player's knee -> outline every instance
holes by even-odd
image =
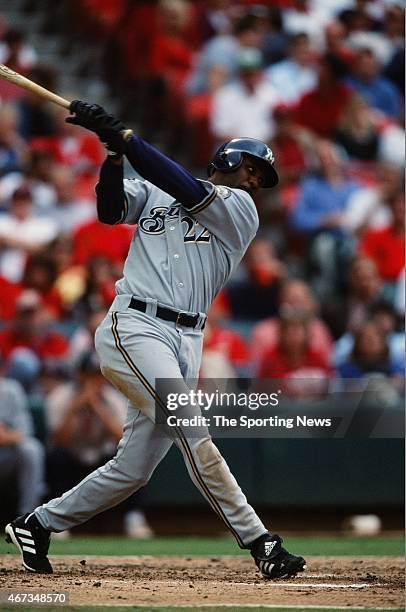
[[[211,438],[206,438],[199,440],[196,445],[195,452],[198,462],[200,468],[204,471],[209,471],[216,468],[223,460],[221,455],[217,448],[214,444]]]
[[[114,479],[120,481],[122,485],[132,490],[132,489],[137,490],[147,484],[151,476],[150,472],[142,469],[142,463],[137,466],[131,465],[127,462],[116,457],[116,458],[112,460],[112,470],[114,474]]]

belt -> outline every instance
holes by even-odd
[[[202,317],[198,314],[190,314],[164,307],[158,305],[156,311],[156,317],[166,321],[169,321],[187,327],[196,328]],[[129,306],[129,308],[145,313],[147,309],[147,303],[141,300],[132,297]],[[205,324],[205,320],[200,329],[204,330]]]

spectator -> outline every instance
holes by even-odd
[[[398,316],[393,306],[385,301],[377,301],[368,311],[368,321],[373,322],[380,331],[385,336],[389,351],[389,356],[392,363],[396,365],[398,370],[401,371],[405,364],[405,336],[404,329],[398,331],[397,324]],[[334,354],[334,366],[340,366],[349,361],[354,347],[354,334],[347,332],[335,343]]]
[[[286,269],[276,255],[272,243],[266,238],[256,237],[247,251],[244,261],[246,273],[246,277],[238,281],[231,282],[227,287],[226,292],[233,317],[248,320],[252,322],[260,320],[276,313],[276,298],[280,283],[286,277]]]
[[[45,473],[44,450],[40,442],[32,436],[32,425],[29,414],[26,395],[19,383],[14,380],[7,379],[0,375],[0,488],[2,496],[2,506],[8,500],[10,490],[17,490],[17,513],[25,514],[40,504],[45,490],[44,477]]]
[[[78,228],[96,217],[95,207],[91,201],[78,198],[75,194],[75,174],[69,166],[60,165],[55,167],[52,176],[52,185],[55,191],[56,197],[56,204],[47,213],[47,217],[53,220],[58,229],[58,233],[64,232],[71,235]]]
[[[75,331],[70,339],[69,348],[69,361],[76,366],[80,359],[80,357],[89,352],[94,347],[94,337],[96,329],[107,314],[107,309],[103,308],[97,308],[93,311],[89,311],[85,323],[79,326]]]
[[[354,62],[352,65],[352,74],[348,77],[346,81],[349,86],[366,100],[371,107],[382,112],[386,116],[396,120],[400,117],[401,107],[401,96],[397,88],[390,81],[380,74],[381,68],[379,64],[378,59],[373,50],[369,48],[363,48],[358,51]]]
[[[347,64],[351,62],[353,58],[353,53],[349,47],[347,37],[346,27],[338,20],[332,20],[325,26],[324,33],[325,40],[324,42],[325,52],[339,58]]]
[[[271,142],[271,146],[277,161],[280,188],[292,184],[296,185],[306,169],[307,163],[305,151],[306,146],[299,130],[292,120],[292,114],[288,107],[284,105],[279,105],[275,107],[273,116],[275,127],[275,132]]]
[[[255,325],[252,331],[251,340],[251,360],[254,366],[254,372],[258,371],[259,364],[263,361],[265,354],[275,349],[279,341],[282,318],[289,315],[301,317],[308,324],[309,347],[322,356],[326,362],[330,362],[332,350],[332,337],[326,324],[317,316],[318,306],[317,301],[309,285],[298,279],[288,279],[282,285],[279,292],[278,300],[279,304],[277,316],[267,318]]]
[[[51,244],[49,250],[56,268],[56,278],[54,286],[60,297],[65,312],[72,316],[71,312],[74,304],[83,294],[85,290],[86,280],[86,267],[73,262],[73,241],[71,236],[60,234]]]
[[[293,394],[297,397],[313,397],[322,394],[326,391],[328,380],[331,375],[329,363],[324,356],[315,349],[311,347],[310,342],[308,322],[300,316],[292,314],[281,318],[278,344],[263,356],[259,368],[259,374],[260,378],[287,379],[291,382],[287,386],[288,393]]]
[[[128,251],[134,231],[134,227],[123,225],[109,225],[103,224],[96,220],[93,220],[81,225],[73,234],[73,260],[75,264],[88,265],[91,260],[95,258],[102,257],[106,258],[116,266],[121,268],[127,255]]]
[[[346,66],[342,60],[331,54],[327,54],[320,60],[317,85],[307,93],[303,95],[294,108],[293,118],[300,125],[308,129],[321,138],[331,138],[339,123],[352,96],[351,91],[341,80],[347,72]]]
[[[266,35],[262,48],[264,59],[264,64],[268,66],[284,59],[287,54],[288,38],[289,38],[283,27],[283,18],[281,10],[279,7],[273,5],[268,7],[268,23],[269,30]]]
[[[337,144],[343,147],[349,158],[365,162],[377,161],[380,137],[376,120],[373,113],[367,103],[360,96],[354,96],[350,101],[341,118],[341,120],[334,135],[334,139]]]
[[[233,19],[235,4],[234,0],[207,0],[200,3],[201,5],[201,15],[202,23],[199,24],[202,31],[203,40],[207,40],[217,35],[228,32],[232,29]]]
[[[54,330],[54,324],[48,313],[43,308],[40,295],[35,290],[27,289],[22,292],[18,298],[16,304],[16,311],[15,315],[6,328],[0,331],[0,350],[6,359],[12,354],[14,350],[21,347],[30,349],[41,360],[47,358],[62,358],[66,356],[68,348],[68,343],[64,336]]]
[[[388,377],[391,377],[402,372],[396,364],[391,360],[388,347],[385,336],[376,324],[372,322],[367,322],[360,327],[354,335],[354,346],[349,360],[338,366],[337,371],[342,378],[359,378],[373,374],[382,374]]]
[[[21,136],[29,141],[36,137],[51,136],[55,134],[56,128],[54,118],[52,112],[48,109],[47,102],[35,93],[26,90],[19,103],[18,109],[20,114],[20,124],[19,129]],[[57,74],[53,67],[46,65],[37,64],[26,76],[38,84],[51,91],[58,91],[57,82]]]
[[[401,172],[403,172],[405,164],[405,132],[404,125],[401,120],[399,123],[393,122],[388,123],[382,126],[380,137],[379,150],[378,155],[381,162],[386,163],[395,167]]]
[[[93,182],[97,175],[97,169],[103,161],[105,151],[100,141],[93,134],[78,130],[76,126],[65,122],[66,114],[66,110],[59,107],[55,107],[54,112],[54,116],[56,132],[53,136],[33,139],[31,146],[50,153],[55,162],[64,166],[69,166],[77,178],[81,182],[89,176]]]
[[[243,134],[247,137],[257,138],[263,141],[268,141],[273,133],[272,109],[279,103],[279,96],[272,86],[266,82],[262,68],[262,60],[261,53],[256,49],[246,49],[238,55],[239,76],[234,82],[222,86],[214,93],[210,120],[213,137],[222,143]]]
[[[290,220],[293,228],[307,236],[309,247],[309,272],[319,295],[328,295],[336,290],[340,281],[339,271],[352,253],[352,240],[350,235],[346,233],[343,223],[343,216],[350,197],[359,187],[356,183],[347,179],[344,172],[344,164],[337,148],[330,141],[324,140],[315,145],[318,158],[318,173],[304,179],[301,186],[301,194],[297,203],[291,214]]]
[[[238,56],[241,51],[247,48],[253,48],[260,49],[265,33],[264,27],[261,20],[253,14],[243,16],[235,22],[232,33],[221,34],[210,39],[198,53],[195,64],[186,85],[189,94],[198,94],[209,91],[216,91],[219,86],[229,81],[238,74]]]
[[[316,85],[317,79],[317,72],[314,65],[314,55],[310,46],[309,40],[307,35],[303,33],[299,33],[291,37],[289,45],[289,57],[274,64],[265,71],[266,77],[275,90],[277,91],[282,102],[288,105],[298,102],[302,95],[313,89]]]
[[[0,275],[12,282],[19,282],[22,278],[27,257],[37,252],[52,241],[57,236],[57,226],[51,219],[36,216],[33,209],[32,193],[27,187],[21,186],[12,193],[10,205],[10,211],[0,216]]]
[[[347,331],[353,333],[368,320],[368,313],[374,304],[384,299],[383,285],[375,264],[372,260],[364,256],[355,256],[349,266],[347,281],[347,289],[338,302],[336,298],[324,301],[323,306],[323,318],[331,329],[334,338],[339,338]]]
[[[42,301],[42,305],[56,320],[60,320],[64,312],[61,296],[55,287],[55,283],[57,276],[57,267],[56,263],[51,256],[45,253],[40,253],[30,258],[25,269],[24,276],[22,282],[24,288],[35,290],[40,296]]]
[[[325,11],[313,6],[309,0],[292,0],[289,7],[283,12],[283,20],[284,30],[289,34],[306,33],[311,42],[311,46],[320,51],[323,46],[323,33],[324,27],[328,20],[328,16],[325,13]]]
[[[0,320],[3,324],[3,322],[8,321],[14,317],[16,301],[23,290],[23,287],[18,283],[12,283],[5,278],[0,275]]]
[[[11,105],[5,104],[0,107],[0,177],[11,172],[17,172],[21,171],[25,163],[27,152],[27,147],[25,142],[19,135],[17,130],[18,116],[16,109]]]
[[[367,229],[376,230],[382,229],[391,224],[392,218],[391,203],[397,195],[401,187],[402,177],[398,169],[391,165],[384,163],[375,166],[375,184],[366,186],[354,192],[350,197],[343,215],[343,225],[346,230],[356,235],[362,235]]]
[[[75,302],[74,310],[76,317],[80,319],[88,316],[89,313],[99,309],[108,308],[115,295],[115,283],[118,279],[118,275],[112,263],[105,257],[97,257],[89,261],[86,271],[87,275],[84,291],[80,298]]]
[[[34,47],[27,42],[25,36],[22,31],[16,28],[9,28],[6,32],[0,44],[0,63],[5,64],[10,68],[16,72],[25,74],[37,64],[37,55]]]
[[[381,278],[386,283],[394,285],[396,282],[405,264],[405,202],[404,193],[400,192],[395,197],[391,203],[391,208],[393,217],[390,225],[385,228],[376,230],[372,229],[364,233],[359,246],[359,252],[364,255],[372,259],[375,263]]]
[[[31,190],[35,214],[45,214],[56,201],[56,196],[54,188],[50,185],[54,164],[53,160],[50,154],[40,149],[28,148],[24,157],[24,164],[22,168],[5,174],[0,180],[0,206],[7,206],[14,191],[20,187],[26,186]]]
[[[223,319],[224,315],[224,308],[222,307],[221,300],[216,299],[211,307],[206,324],[204,337],[202,371],[201,376],[208,378],[212,377],[227,378],[232,378],[236,376],[245,376],[248,374],[249,356],[247,344],[239,333],[227,327]],[[210,372],[208,363],[209,359],[212,367],[214,361],[216,365]],[[222,364],[220,371],[220,363]]]

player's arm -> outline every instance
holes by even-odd
[[[186,169],[163,154],[138,136],[132,136],[129,142],[124,141],[122,136],[125,126],[99,106],[75,100],[71,105],[71,110],[75,113],[75,117],[68,117],[66,121],[86,128],[96,133],[105,145],[112,159],[118,159],[125,154],[133,168],[145,179],[173,197],[182,204],[183,208],[190,209],[210,197],[205,188]],[[109,185],[104,199],[104,189],[99,188],[100,197],[107,202],[113,195],[118,184],[118,170],[110,171],[115,162],[107,161],[103,166],[103,180],[108,179]],[[117,206],[122,208],[126,203],[121,190]]]
[[[152,186],[140,180],[130,179],[124,179],[123,166],[122,160],[112,160],[109,156],[101,166],[99,182],[96,186],[97,206],[98,219],[102,222],[111,225],[123,223],[130,224],[136,224],[146,203]]]

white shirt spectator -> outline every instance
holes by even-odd
[[[29,184],[32,195],[35,214],[47,214],[51,206],[53,206],[56,202],[56,193],[54,188],[49,184],[44,181],[28,178],[23,174],[19,172],[10,172],[0,179],[0,205],[6,205],[8,202],[13,192],[24,184]]]
[[[299,11],[293,8],[283,12],[283,30],[289,34],[306,33],[310,39],[312,47],[318,50],[323,50],[324,46],[324,29],[330,18],[324,11],[316,9],[305,11]]]
[[[382,229],[390,224],[392,219],[392,214],[389,207],[383,203],[378,191],[373,188],[366,188],[355,191],[353,195],[348,200],[346,208],[343,214],[343,227],[353,234],[366,228],[375,229]]]
[[[285,59],[273,65],[266,70],[266,76],[270,83],[277,92],[283,103],[289,104],[293,104],[299,100],[302,95],[315,87],[317,82],[317,73],[315,69],[308,66],[302,66],[291,59]]]
[[[117,445],[110,436],[106,435],[106,430],[101,421],[91,414],[82,409],[76,416],[76,425],[69,449],[81,462],[89,465],[109,455],[113,455]],[[76,385],[72,383],[67,383],[59,386],[50,393],[46,401],[47,421],[51,435],[62,425],[67,411],[71,405],[77,391]],[[108,408],[111,414],[123,426],[126,417],[127,399],[112,387],[106,383],[101,390],[104,403]]]
[[[280,99],[274,88],[266,80],[261,80],[253,93],[249,93],[242,82],[236,81],[222,87],[214,94],[210,124],[214,136],[220,140],[236,137],[242,134],[246,137],[256,138],[263,141],[267,141],[272,137],[274,130],[274,125],[272,117],[272,109],[280,103]]]
[[[379,144],[378,154],[380,161],[388,163],[398,168],[403,170],[405,163],[405,130],[395,123],[390,123],[381,132]]]
[[[95,218],[96,218],[96,211],[92,203],[87,200],[79,200],[61,204],[60,203],[50,209],[47,214],[50,219],[52,219],[58,228],[59,233],[72,234],[81,225]]]
[[[0,240],[10,238],[14,238],[18,239],[19,243],[27,246],[27,250],[32,248],[44,246],[52,241],[58,235],[58,228],[54,221],[45,217],[41,218],[32,215],[22,221],[9,214],[0,215]],[[20,282],[22,278],[27,256],[27,252],[22,248],[7,247],[0,251],[0,275],[12,282]]]

